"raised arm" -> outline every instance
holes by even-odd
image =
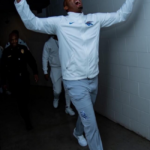
[[[26,0],[15,0],[15,2],[14,3],[17,10],[23,22],[27,29],[38,32],[42,33],[51,34],[56,34],[56,28],[58,27],[56,27],[59,22],[60,18],[61,17],[55,17],[43,18],[39,18],[34,15],[31,11],[28,4],[27,4]]]
[[[97,13],[97,16],[100,21],[101,27],[108,27],[115,24],[125,21],[126,21],[131,12],[132,12],[133,4],[135,0],[126,0],[126,1],[123,5],[117,12],[113,13]]]
[[[42,59],[42,63],[44,74],[48,74],[48,63],[50,55],[49,53],[50,47],[48,47],[48,43],[46,42],[43,49]]]

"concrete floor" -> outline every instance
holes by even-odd
[[[54,109],[52,106],[53,97],[51,88],[39,87],[31,87],[31,101],[30,106],[32,122],[34,129],[30,131],[26,131],[24,123],[19,114],[17,109],[17,105],[14,100],[7,96],[0,96],[0,142],[1,150],[89,150],[88,147],[83,148],[79,146],[76,139],[72,135],[73,130],[75,126],[76,118],[77,120],[77,115],[72,117],[68,115],[66,115],[64,111],[65,103],[63,94],[61,95],[60,104],[58,109]],[[114,123],[106,118],[96,113],[98,124],[102,139],[104,150],[150,150],[150,142],[128,130],[127,130],[119,125]]]

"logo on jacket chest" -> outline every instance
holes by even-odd
[[[74,22],[69,22],[70,25],[74,24]]]
[[[85,24],[90,27],[91,26],[93,26],[93,24],[94,26],[93,21],[87,21]]]
[[[93,21],[87,21],[85,24],[90,27],[91,25],[92,27],[94,25]],[[74,24],[74,22],[69,22],[70,25]]]

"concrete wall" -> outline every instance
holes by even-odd
[[[150,140],[150,27],[150,16],[149,18],[150,10],[150,0],[135,0],[136,2],[134,6],[133,12],[127,22],[116,25],[108,28],[102,29],[100,43],[100,48],[99,52],[100,56],[100,66],[99,85],[99,89],[97,101],[95,107],[96,111],[114,121],[137,133]],[[119,9],[126,0],[83,0],[84,6],[84,13],[105,12],[113,12]],[[62,0],[52,0],[51,11],[51,15],[56,15],[65,14],[62,8]]]
[[[150,29],[149,31],[150,20],[149,16],[150,10],[150,0],[136,0],[132,14],[126,23],[119,24],[110,28],[103,29],[101,34],[100,51],[100,69],[99,88],[98,99],[95,107],[97,111],[107,117],[116,122],[137,133],[150,140],[150,90],[150,46],[149,42],[150,36]],[[99,3],[100,8],[97,8],[97,11],[108,12],[117,10],[122,4],[126,0],[100,0]]]
[[[30,69],[31,75],[31,84],[38,85],[46,86],[50,86],[52,85],[50,81],[48,82],[44,80],[44,78],[42,68],[42,52],[45,41],[49,40],[48,39],[48,36],[44,34],[41,34],[30,31],[25,28],[18,14],[14,12],[7,12],[9,13],[3,12],[5,13],[0,13],[0,21],[1,19],[0,28],[0,40],[3,46],[7,43],[8,40],[8,36],[11,31],[15,29],[19,30],[20,34],[20,38],[25,41],[30,49],[31,52],[36,60],[38,66],[39,76],[39,80],[38,84],[35,84],[31,70]],[[43,9],[43,11],[41,14],[37,14],[35,11],[36,16],[42,17],[46,17],[47,16],[47,12],[46,9]]]

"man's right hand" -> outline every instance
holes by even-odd
[[[17,4],[18,3],[22,0],[16,0]]]
[[[49,81],[47,80],[49,80],[49,75],[48,74],[44,74],[45,80]]]

